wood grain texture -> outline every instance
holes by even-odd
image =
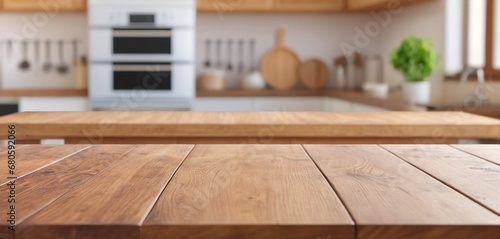
[[[140,137],[152,138],[163,137],[222,138],[226,137],[289,138],[404,138],[432,138],[432,143],[440,144],[447,139],[457,139],[498,138],[500,134],[500,120],[459,112],[358,112],[346,113],[324,112],[173,112],[58,112],[48,113],[26,112],[0,117],[0,127],[13,123],[17,124],[17,138],[60,138],[83,137],[87,139],[86,143],[93,144],[102,143],[104,137],[116,138],[121,137],[129,138]],[[7,132],[0,131],[0,137],[7,138]]]
[[[131,146],[94,146],[91,148],[80,151],[78,146],[61,146],[47,148],[43,146],[27,146],[26,149],[22,149],[25,153],[29,153],[29,161],[38,164],[42,162],[51,163],[45,159],[49,153],[59,154],[56,151],[65,152],[70,156],[54,163],[23,177],[18,180],[16,184],[16,220],[17,226],[29,217],[50,204],[66,193],[89,179],[105,168],[112,164],[133,147]],[[12,232],[7,230],[7,222],[2,220],[0,227],[0,234],[7,234],[9,239],[14,237]],[[0,195],[9,195],[10,185],[5,184],[0,187]],[[6,209],[10,206],[6,200],[0,200],[0,207]],[[74,151],[79,153],[71,155]],[[39,157],[37,152],[41,152]]]
[[[15,150],[16,158],[16,177],[20,178],[25,176],[42,168],[47,166],[52,163],[56,162],[65,158],[84,149],[90,147],[85,145],[77,145],[65,147],[57,146],[43,145],[33,146],[21,145],[23,146],[17,145]],[[5,182],[8,182],[7,177],[11,176],[7,170],[0,170],[0,180],[1,184],[5,184]],[[8,152],[3,150],[0,154],[0,159],[8,159]]]
[[[249,145],[234,146],[223,145],[198,145],[188,157],[166,189],[147,218],[142,229],[143,239],[207,238],[216,239],[243,238],[328,238],[354,238],[353,222],[330,186],[302,148],[297,145],[265,146]]]
[[[446,145],[383,145],[384,148],[411,164],[465,195],[471,198],[480,204],[490,209],[500,215],[500,166],[491,163]]]
[[[194,146],[185,145],[171,146],[151,146],[143,145],[135,148],[110,168],[105,169],[82,185],[61,197],[55,202],[20,225],[21,230],[15,237],[19,239],[87,238],[100,239],[139,239],[140,226],[168,182],[184,159]]]
[[[317,90],[325,87],[327,82],[329,78],[329,72],[328,68],[325,63],[318,59],[310,59],[302,64],[301,69],[301,82],[309,89]]]
[[[453,147],[468,153],[482,158],[490,162],[500,165],[500,145],[452,145],[452,147]]]
[[[300,59],[295,52],[285,46],[285,30],[281,27],[277,32],[277,46],[269,51],[263,58],[261,62],[261,73],[268,84],[273,88],[277,90],[289,90],[295,86],[300,80]]]
[[[498,238],[500,231],[500,217],[492,212],[443,184],[378,146],[347,146],[305,145],[306,150],[332,184],[355,221],[358,229],[358,239],[398,239],[402,238],[409,239],[436,239],[445,237],[454,239],[479,238]]]

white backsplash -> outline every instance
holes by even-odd
[[[62,88],[72,88],[74,85],[72,66],[68,73],[63,75],[56,72],[54,68],[60,64],[59,55],[58,40],[63,40],[70,41],[77,38],[79,42],[79,55],[87,55],[88,30],[86,13],[60,13],[48,18],[40,18],[40,13],[26,13],[6,14],[2,13],[0,17],[0,56],[0,78],[1,82],[0,87],[4,89],[51,88],[51,89]],[[30,42],[28,50],[28,60],[31,66],[28,71],[23,71],[19,69],[19,65],[23,59],[22,48],[21,42],[24,38],[31,42],[35,40],[41,40],[40,47],[40,58],[39,62],[35,62],[35,56],[34,45]],[[53,40],[51,47],[51,61],[53,68],[50,72],[46,73],[42,69],[46,57],[45,50],[45,39]],[[73,46],[68,41],[64,48],[64,58],[66,64],[72,65],[73,57]],[[5,44],[7,39],[11,39],[15,41],[12,45],[12,53],[10,57],[7,56],[7,44]],[[48,21],[43,22],[38,22],[44,19]]]

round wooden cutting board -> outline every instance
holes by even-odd
[[[325,63],[318,59],[311,59],[302,64],[300,72],[301,72],[301,81],[307,88],[315,90],[324,88],[326,86],[329,76],[329,72],[328,68]]]
[[[261,63],[261,72],[264,78],[271,87],[278,90],[288,90],[294,87],[300,79],[300,60],[296,53],[286,47],[284,43],[285,37],[285,30],[281,27],[277,33],[277,46],[266,54]]]

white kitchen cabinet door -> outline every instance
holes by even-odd
[[[253,111],[253,103],[252,98],[230,98],[226,97],[216,98],[209,97],[211,98],[197,98],[193,105],[192,111],[199,112],[219,112],[223,111],[230,112],[249,112]]]
[[[36,111],[38,112],[43,111],[87,111],[90,109],[88,100],[87,98],[73,97],[56,97],[52,98],[42,97],[24,97],[19,100],[19,112]]]
[[[353,110],[353,106],[352,102],[350,102],[342,100],[330,98],[328,99],[327,100],[327,107],[326,111],[335,112],[352,112]]]
[[[370,106],[361,104],[353,103],[352,106],[354,108],[352,108],[354,112],[385,112],[389,111],[389,110],[377,107]]]
[[[273,111],[288,112],[299,111],[320,112],[325,110],[326,105],[323,97],[306,97],[308,98],[300,97],[288,97],[284,98],[256,98],[254,108],[255,111]]]

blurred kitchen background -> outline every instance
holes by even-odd
[[[0,0],[0,93],[2,114],[19,111],[152,110],[235,111],[353,111],[462,110],[500,118],[500,17],[500,0],[490,0],[227,0],[41,0]],[[428,79],[430,83],[430,97],[410,100],[407,92],[402,92],[406,77],[392,66],[390,54],[399,47],[402,41],[411,36],[430,40],[438,55],[437,69]],[[277,34],[281,30],[284,35],[284,48],[277,47]]]

